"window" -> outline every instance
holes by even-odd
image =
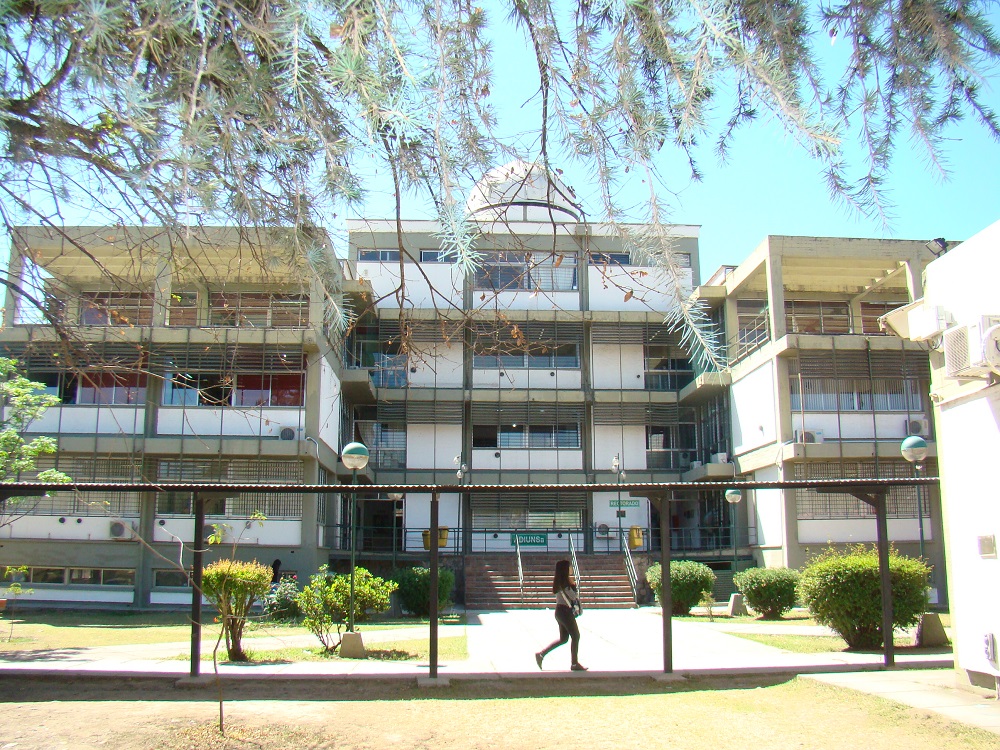
[[[862,324],[862,331],[864,334],[885,335],[889,332],[882,330],[878,322],[878,318],[906,304],[906,300],[897,302],[862,302],[860,306],[861,310]]]
[[[80,324],[87,326],[115,325],[120,326],[149,326],[152,322],[153,294],[146,292],[128,292],[110,291],[108,292],[85,292],[81,295],[80,314]]]
[[[576,369],[580,367],[579,352],[579,345],[575,343],[557,344],[545,344],[535,343],[528,346],[526,352],[489,353],[489,349],[496,347],[492,344],[477,344],[473,359],[473,367],[477,369],[551,369],[555,368]]]
[[[499,251],[487,251],[482,253],[480,265],[476,268],[473,281],[475,289],[498,291],[573,291],[577,290],[577,260],[575,255],[548,254],[542,253],[535,255],[529,252]]]
[[[30,579],[32,584],[64,584],[66,579],[66,570],[63,568],[30,568]]]
[[[186,573],[178,570],[168,569],[162,569],[158,570],[154,570],[154,587],[185,587],[189,586],[189,579]]]
[[[613,265],[625,266],[630,265],[630,255],[626,252],[615,252],[609,253],[595,252],[589,254],[589,264],[602,266]]]
[[[120,569],[105,569],[101,571],[101,585],[128,586],[133,586],[135,574],[134,570]]]
[[[359,249],[358,254],[358,260],[365,262],[398,262],[400,259],[400,253],[398,249]]]
[[[58,396],[63,404],[75,404],[77,399],[77,381],[74,374],[62,372],[28,372],[28,379],[44,384],[44,394]]]
[[[220,327],[251,327],[298,328],[307,326],[309,322],[309,300],[307,295],[297,294],[282,294],[259,292],[248,292],[226,293],[215,292],[209,295],[209,325]]]
[[[792,411],[836,412],[846,411],[919,413],[924,411],[923,395],[926,391],[926,383],[916,379],[890,378],[838,378],[792,377],[790,381],[790,403]]]
[[[234,392],[236,406],[301,406],[303,402],[302,376],[298,373],[292,374],[268,374],[258,375],[240,374],[235,377],[236,386]]]
[[[68,583],[71,585],[99,585],[101,578],[101,571],[98,569],[90,569],[70,568]]]
[[[662,391],[671,390],[679,390],[691,382],[694,374],[691,362],[681,351],[673,347],[662,345],[646,345],[645,350],[645,389]]]
[[[850,311],[848,302],[820,301],[805,301],[787,300],[785,304],[786,324],[787,330],[792,333],[809,333],[838,334],[850,332]]]
[[[99,372],[91,374],[84,374],[79,381],[77,396],[77,404],[125,405],[141,405],[145,404],[147,377],[145,373],[127,373]]]
[[[304,401],[304,373],[300,372],[265,374],[246,374],[224,375],[220,373],[168,373],[164,377],[163,404],[177,406],[211,406],[272,407],[276,406],[289,407],[303,406]]]
[[[168,326],[186,326],[190,327],[197,326],[199,322],[198,309],[198,292],[171,292],[168,312]]]
[[[420,250],[420,259],[421,263],[438,263],[447,262],[447,259],[443,257],[443,252],[435,249],[432,250],[428,249]]]
[[[473,425],[473,448],[510,448],[514,449],[533,448],[544,448],[571,449],[580,447],[580,432],[578,424],[558,424],[554,425],[538,424],[527,425],[510,423],[498,426],[490,425]]]

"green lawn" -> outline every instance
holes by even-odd
[[[732,635],[787,651],[802,653],[821,653],[842,651],[847,650],[847,643],[838,636],[773,635],[769,634],[739,633],[729,633]],[[894,639],[894,648],[914,650],[912,639],[904,637]],[[942,651],[939,647],[929,649],[918,649],[929,653],[938,653]]]
[[[394,641],[374,642],[365,646],[369,659],[384,661],[426,661],[429,657],[429,640],[425,638]],[[252,645],[246,649],[251,658],[251,663],[266,664],[301,662],[320,662],[341,658],[335,654],[323,654],[318,644],[314,647],[290,647],[279,649],[260,650],[252,649]],[[439,662],[448,661],[463,661],[468,659],[467,639],[465,635],[439,638],[438,655]],[[219,651],[220,663],[229,663],[225,657],[225,647],[223,643]],[[212,661],[212,653],[202,654],[202,661]],[[180,660],[188,660],[187,654],[175,657]]]
[[[191,631],[189,615],[179,612],[147,613],[67,611],[41,611],[25,610],[15,614],[11,631],[11,613],[5,612],[0,621],[0,652],[19,650],[45,650],[185,642],[190,639]],[[296,624],[252,620],[248,623],[245,638],[250,642],[257,637],[308,635],[308,631]],[[428,625],[428,619],[397,619],[359,624],[358,629],[362,632]],[[214,611],[207,607],[203,614],[202,643],[214,643],[219,633]],[[463,616],[441,621],[442,626],[465,623]]]

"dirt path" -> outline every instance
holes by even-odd
[[[705,680],[660,684],[651,680],[481,681],[423,690],[401,683],[342,680],[328,683],[285,681],[226,688],[227,738],[217,734],[218,710],[214,688],[178,689],[165,682],[44,680],[0,678],[0,701],[4,702],[0,750],[119,748],[123,750],[202,748],[252,748],[259,750],[294,748],[382,749],[391,748],[539,750],[580,747],[596,750],[640,747],[698,750],[714,746],[766,747],[773,750],[839,750],[862,747],[868,750],[994,750],[997,736],[951,723],[935,716],[849,691],[790,678]]]

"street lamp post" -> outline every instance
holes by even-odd
[[[736,509],[742,498],[742,492],[738,489],[731,488],[726,490],[724,494],[725,499],[730,506],[730,510],[731,532],[733,544],[733,576],[737,571],[737,563],[738,559],[737,554],[736,519]]]
[[[613,459],[612,464],[612,470],[616,475],[616,482],[619,486],[617,501],[616,513],[618,529],[619,551],[624,552],[622,521],[623,510],[622,507],[622,500],[620,486],[625,477],[625,472],[621,465],[620,454],[616,454]]]
[[[355,577],[356,541],[356,506],[357,492],[356,488],[351,492],[350,515],[350,584],[348,633],[354,633],[355,615]],[[341,459],[345,467],[352,471],[352,485],[357,486],[357,472],[365,468],[369,461],[369,450],[362,443],[352,442],[343,448]]]
[[[922,437],[914,435],[903,440],[900,447],[901,456],[912,465],[914,470],[914,476],[919,477],[923,467],[923,463],[928,453],[928,447],[926,442]],[[924,560],[924,538],[922,504],[922,493],[921,486],[917,485],[916,489],[917,495],[917,508],[919,543],[919,557]]]

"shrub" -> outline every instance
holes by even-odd
[[[706,564],[691,561],[670,561],[670,575],[673,615],[687,615],[691,608],[699,603],[707,592],[711,592],[717,576]],[[657,601],[661,601],[662,573],[660,563],[655,563],[646,570],[646,580],[655,593]]]
[[[286,621],[298,619],[300,612],[297,599],[300,592],[296,576],[288,576],[280,579],[277,584],[272,584],[263,601],[263,611],[266,618],[277,621]]]
[[[218,610],[222,622],[229,661],[247,661],[248,657],[242,649],[241,639],[247,618],[254,603],[266,596],[272,576],[271,568],[256,561],[247,562],[230,559],[223,559],[210,564],[203,570],[202,589],[204,594]]]
[[[802,572],[798,589],[799,596],[817,622],[832,628],[845,640],[851,649],[877,649],[883,644],[880,577],[877,551],[858,544],[842,552],[831,549],[811,560]],[[906,557],[891,548],[889,561],[893,607],[893,627],[904,628],[915,625],[927,606],[927,585],[930,572],[929,566],[921,560]]]
[[[793,607],[797,600],[797,586],[800,576],[797,571],[785,568],[752,568],[736,574],[734,578],[734,584],[737,590],[743,594],[749,607],[758,613],[765,620],[778,620]]]
[[[350,593],[350,574],[330,574],[325,564],[310,580],[296,599],[303,618],[303,625],[318,638],[326,652],[334,650],[340,643],[340,633],[342,624],[349,619]],[[365,568],[355,567],[355,622],[364,622],[371,614],[388,610],[390,603],[390,595],[396,588],[396,584],[373,575]],[[334,631],[338,635],[334,642]]]
[[[420,567],[399,569],[393,573],[392,578],[398,585],[398,594],[403,608],[408,612],[419,617],[429,616],[430,604],[430,569]],[[455,579],[454,572],[448,568],[440,567],[438,573],[438,612],[451,605],[450,596],[454,587]]]

